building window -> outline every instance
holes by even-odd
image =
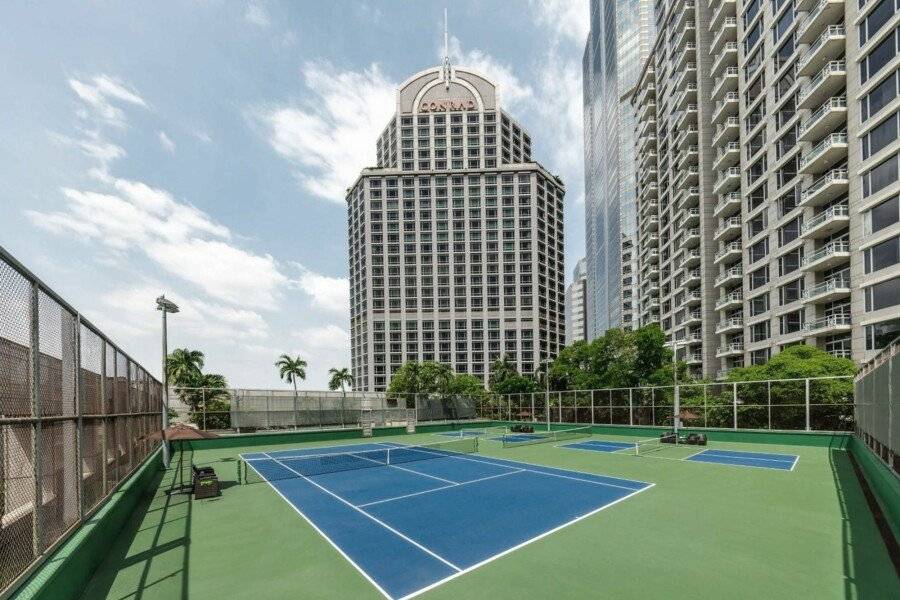
[[[752,263],[756,262],[766,257],[769,250],[768,237],[766,237],[752,245],[749,250],[749,262]]]
[[[770,348],[765,348],[753,351],[751,354],[751,364],[755,365],[759,365],[764,364],[769,361],[771,352]]]
[[[869,232],[874,233],[896,223],[900,220],[900,203],[898,203],[898,196],[894,196],[874,207],[868,212],[867,221],[869,225]]]
[[[897,96],[897,72],[895,71],[860,100],[861,110],[861,119],[863,122],[876,114],[893,99]]]
[[[780,316],[780,332],[782,335],[799,332],[803,329],[803,322],[804,322],[802,309]]]
[[[762,314],[769,310],[769,292],[761,295],[751,298],[749,302],[750,306],[750,316],[756,316]]]
[[[802,248],[799,248],[785,254],[778,259],[779,265],[779,275],[782,276],[787,275],[799,269],[802,262],[803,255]]]
[[[764,285],[768,282],[769,275],[768,266],[765,266],[750,273],[750,289],[756,289]]]
[[[877,125],[862,137],[861,143],[863,160],[867,159],[878,152],[897,139],[898,131],[898,113],[895,113]]]
[[[897,50],[897,30],[894,30],[864,58],[860,62],[860,71],[861,83],[865,83],[870,78],[874,76],[889,62],[896,56]]]
[[[865,327],[866,350],[878,350],[886,346],[900,335],[900,318],[887,321]]]
[[[867,197],[876,193],[897,181],[898,175],[897,155],[894,155],[881,162],[862,176],[863,184],[863,196]]]
[[[802,277],[779,287],[779,301],[781,306],[800,300],[803,294],[804,288],[804,281]]]
[[[751,326],[751,338],[753,342],[758,342],[766,340],[770,337],[770,322],[766,320]]]
[[[869,287],[865,288],[865,311],[870,312],[890,307],[900,305],[900,276],[895,278],[877,283]]]
[[[897,264],[900,260],[900,237],[894,237],[873,246],[864,251],[864,260],[865,272],[868,274],[888,267]]]
[[[778,230],[779,240],[779,246],[784,246],[799,238],[801,226],[800,222],[802,218],[798,217],[787,223]]]
[[[866,17],[859,26],[859,45],[862,46],[878,32],[888,21],[895,13],[896,7],[900,2],[897,0],[882,0]]]

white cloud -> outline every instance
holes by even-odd
[[[515,110],[522,107],[534,98],[534,91],[514,74],[511,67],[502,63],[483,51],[476,49],[463,52],[460,40],[452,35],[449,40],[449,52],[452,64],[462,67],[468,67],[485,76],[496,84],[499,101],[504,108]],[[444,50],[442,45],[439,51],[439,58],[442,59]]]
[[[314,349],[347,350],[350,346],[350,333],[346,330],[334,324],[329,324],[321,326],[315,326],[302,329],[297,332],[297,336],[304,347]]]
[[[81,113],[86,117],[92,115],[96,118],[108,124],[118,127],[124,126],[126,121],[124,111],[113,102],[124,103],[145,108],[149,106],[136,92],[129,89],[127,85],[106,74],[99,74],[87,80],[69,78],[68,84],[76,94],[85,104],[89,111]]]
[[[175,153],[176,148],[175,144],[164,131],[158,131],[158,138],[162,147],[171,154]]]
[[[577,44],[584,45],[590,28],[590,12],[588,0],[531,0],[530,3],[537,22],[552,29],[558,37],[566,37]]]
[[[289,282],[271,256],[252,253],[230,244],[231,234],[228,228],[213,221],[207,214],[193,206],[177,201],[167,192],[138,181],[111,178],[111,189],[101,192],[66,188],[62,190],[67,204],[63,210],[52,212],[26,211],[26,215],[38,226],[55,233],[72,233],[81,238],[101,244],[116,251],[134,251],[141,252],[166,271],[196,285],[212,298],[244,306],[274,309],[282,287]]]
[[[260,27],[267,27],[271,24],[271,20],[265,8],[257,2],[250,2],[247,6],[244,17],[247,22]]]
[[[317,308],[338,313],[349,314],[349,279],[326,276],[312,271],[300,264],[293,263],[301,272],[295,283],[302,290],[310,297],[312,305]]]
[[[341,204],[345,202],[345,191],[354,181],[363,167],[375,165],[375,142],[395,110],[396,84],[388,80],[375,63],[363,71],[340,71],[327,62],[307,62],[302,69],[305,83],[312,97],[305,105],[286,105],[270,107],[257,111],[256,117],[264,125],[269,142],[277,152],[297,166],[297,176],[302,186],[317,196]]]
[[[551,166],[566,173],[581,173],[583,169],[583,130],[582,77],[580,64],[563,60],[559,52],[555,47],[551,47],[537,70],[538,84],[534,107],[542,123],[553,123],[553,127],[546,132],[553,137],[545,143],[552,153]],[[566,181],[571,185],[572,181]]]

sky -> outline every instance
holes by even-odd
[[[394,113],[396,87],[414,73],[440,64],[443,56],[443,10],[448,6],[451,62],[481,71],[498,84],[501,104],[532,134],[534,158],[566,182],[565,240],[567,277],[584,250],[581,58],[589,24],[587,0],[407,1],[248,1],[120,2],[92,0],[49,4],[6,2],[0,8],[0,244],[156,376],[160,376],[160,322],[154,299],[162,292],[182,309],[169,320],[169,346],[203,350],[208,372],[221,373],[233,387],[284,388],[273,365],[279,354],[301,355],[309,364],[304,389],[326,389],[330,367],[349,367],[349,287],[344,192],[363,167],[375,164],[375,141]]]

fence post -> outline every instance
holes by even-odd
[[[595,423],[595,403],[594,390],[591,390],[591,405],[590,409],[591,413],[591,424],[594,425]]]
[[[772,414],[771,391],[771,379],[767,383],[767,398],[768,420],[768,429],[772,429]]]
[[[31,373],[30,390],[32,414],[35,418],[32,430],[32,461],[34,493],[34,508],[32,518],[32,548],[34,557],[40,556],[42,549],[42,515],[43,509],[42,486],[42,474],[41,419],[39,329],[39,289],[37,283],[31,282],[30,311],[30,349]]]
[[[83,488],[83,420],[82,416],[83,410],[83,391],[81,365],[81,342],[80,338],[81,326],[81,315],[76,313],[74,326],[75,374],[74,382],[75,390],[75,409],[77,418],[76,425],[76,487],[78,499],[78,509],[79,521],[83,520],[85,510]]]
[[[809,378],[805,378],[805,431],[811,431],[810,406],[810,382]]]
[[[612,389],[610,389],[609,392],[609,424],[612,425],[614,421],[613,416],[613,408]]]
[[[508,422],[512,422],[511,414],[512,404],[512,395],[508,395],[510,396],[507,396],[507,414],[508,418],[507,419]]]
[[[266,429],[271,429],[271,422],[270,393],[265,393],[266,409],[265,413],[266,419]]]
[[[704,428],[708,427],[708,418],[707,395],[707,391],[708,387],[705,383],[703,386],[703,402],[704,424]]]
[[[104,416],[101,420],[102,427],[101,444],[101,462],[102,494],[104,498],[108,490],[107,485],[108,477],[107,473],[108,449],[107,441],[109,425],[109,420]],[[105,339],[101,337],[101,351],[100,396],[101,401],[100,414],[106,414],[107,370],[107,365],[106,352],[107,344]]]
[[[206,392],[205,388],[201,390],[202,407],[203,405],[202,412],[202,428],[204,431],[207,430],[207,415],[206,396]]]
[[[738,422],[737,399],[737,384],[736,382],[732,384],[733,390],[733,429],[737,430],[738,426]]]
[[[317,395],[317,401],[319,420],[319,429],[325,429],[324,418],[322,403],[322,399],[321,395]]]
[[[240,397],[236,389],[235,394],[235,401],[236,409],[234,414],[236,422],[231,425],[236,428],[236,431],[239,435],[241,432],[241,418]]]
[[[629,388],[629,426],[633,426],[633,388]]]
[[[534,392],[530,393],[531,405],[531,409],[532,423],[536,422],[535,405]]]

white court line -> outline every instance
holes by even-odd
[[[656,485],[650,484],[646,487],[635,491],[607,504],[602,506],[531,538],[519,544],[494,555],[461,571],[413,592],[399,599],[400,600],[408,600],[433,589],[449,581],[476,569],[532,543],[550,535],[562,529],[589,517],[625,500]]]
[[[696,452],[679,460],[686,461],[695,456],[702,454],[708,450],[709,449],[704,449]]]
[[[388,498],[357,505],[360,508],[394,501],[421,495],[471,484],[523,472],[525,470],[520,469],[503,473],[497,474],[463,482],[431,489]]]
[[[420,472],[407,468],[385,462],[384,463],[364,456],[359,457],[379,465],[391,467],[407,472],[426,477],[450,484],[456,484],[457,482]],[[388,451],[387,456],[388,462],[390,459],[390,454]]]
[[[790,470],[791,471],[793,471],[796,466],[798,462],[800,457],[799,455],[795,455],[795,458]]]
[[[265,477],[254,467],[248,462],[249,466],[292,508],[347,561],[370,583],[384,596],[389,600],[393,600],[393,598],[359,565],[335,542],[327,535],[306,515]]]
[[[636,488],[569,476],[555,473],[551,473],[532,469],[523,469],[521,470],[533,473],[567,479],[609,487],[632,491]],[[510,466],[498,463],[472,458],[468,456],[444,455],[437,455],[439,456],[481,463],[496,466]],[[606,477],[612,479],[618,479],[624,481],[632,481],[645,485],[655,485],[635,480],[625,480],[621,478],[611,477],[566,469],[555,468],[557,470],[566,470],[577,473],[599,477]],[[511,462],[550,469],[554,468],[518,461],[509,461]],[[398,446],[389,446],[393,448]]]
[[[452,568],[458,572],[463,570],[446,559],[377,518],[321,485],[286,465],[277,459],[270,456],[275,462],[280,464],[284,467],[336,499],[360,513],[406,541]]]
[[[715,454],[718,452],[736,452],[738,451],[718,450],[708,449],[701,452],[700,454],[705,453],[709,453],[708,456],[713,456],[719,458],[741,460],[758,460],[786,464],[788,461],[784,459],[766,458],[743,456],[736,456],[732,454]]]

